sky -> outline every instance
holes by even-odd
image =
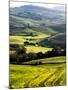
[[[30,5],[41,6],[47,8],[53,8],[57,6],[63,6],[64,8],[64,5],[60,4],[48,4],[36,3],[32,3],[20,2],[10,2],[10,7],[17,7],[25,5],[29,5],[30,3]]]

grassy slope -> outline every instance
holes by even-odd
[[[40,52],[44,53],[48,51],[51,51],[53,49],[51,48],[44,47],[38,46],[33,46],[29,45],[25,47],[27,51],[25,52],[30,53],[31,52],[36,53]],[[11,51],[10,50],[10,54],[14,54],[15,52],[15,50]]]
[[[31,66],[27,65],[29,66],[25,65],[10,65],[10,88],[18,88],[33,87],[40,87],[44,86],[42,87],[47,86],[59,86],[66,85],[66,81],[65,70],[65,63],[61,64],[47,64],[43,65]],[[61,61],[64,61],[64,58],[62,57],[59,58],[63,60]],[[54,61],[55,61],[58,59],[56,58]],[[50,61],[50,58],[47,59]],[[51,59],[52,61],[52,58]]]
[[[10,36],[10,44],[16,44],[23,45],[25,41],[32,42],[33,43],[37,43],[38,42],[45,37],[45,38],[49,36],[48,35],[40,34],[39,35],[34,37],[28,36]],[[27,54],[29,52],[34,52],[35,53],[40,52],[44,52],[42,53],[52,50],[52,48],[37,46],[33,45],[35,46],[31,45],[27,45],[25,46],[27,50]]]
[[[41,39],[48,37],[49,35],[41,33],[37,33],[39,34],[36,36],[31,37],[33,36],[22,36],[24,35],[20,36],[10,36],[10,43],[13,44],[23,44],[24,40],[25,42],[27,38],[28,40],[32,39],[34,43],[34,41],[39,41]]]
[[[50,51],[53,49],[51,48],[44,47],[38,46],[29,46],[31,45],[27,46],[26,45],[27,53],[32,52],[36,53],[41,52],[46,53],[44,52]]]
[[[60,33],[58,34],[57,34],[49,38],[48,40],[53,39],[54,40],[55,39],[59,41],[59,40],[63,39],[64,42],[65,37],[65,33]]]
[[[52,41],[53,45],[58,44],[62,45],[61,44],[61,42],[64,46],[65,40],[60,39],[62,35],[62,38],[63,39],[64,39],[65,35],[63,35],[65,33],[61,33],[57,34],[57,37],[56,35],[50,36],[52,33],[55,34],[59,31],[56,32],[55,29],[53,29],[50,27],[43,25],[43,22],[45,23],[45,21],[35,21],[37,20],[28,19],[16,16],[12,15],[10,15],[10,25],[13,25],[11,26],[16,25],[14,26],[18,28],[17,29],[13,29],[10,31],[16,34],[14,35],[23,35],[21,36],[10,36],[10,43],[13,44],[23,44],[24,40],[25,42],[27,38],[29,42],[36,42],[34,43],[39,42],[43,45],[43,43],[46,47],[46,45],[51,46],[50,44]],[[30,28],[26,27],[25,29],[21,28],[20,29],[21,25],[23,26],[25,24],[27,26],[29,22],[30,26],[32,25],[35,26]],[[36,36],[32,36],[34,37],[30,36],[22,36],[27,33],[28,34],[32,33],[38,35]],[[43,40],[40,42],[41,39],[47,39],[45,38],[50,37],[48,42],[47,42],[44,40]],[[34,40],[29,40],[29,39],[33,39]]]
[[[54,63],[59,62],[65,62],[65,57],[63,56],[59,56],[61,57],[55,57],[42,59],[32,60],[33,61],[24,62],[24,64],[33,64],[33,63],[41,61],[43,63],[49,63],[56,62]]]
[[[10,36],[9,40],[10,38],[10,44],[23,44],[23,43],[25,40],[24,36]]]
[[[38,43],[41,45],[47,46],[46,45],[53,47],[56,46],[61,47],[65,47],[65,43],[66,39],[65,41],[66,37],[65,33],[60,33],[55,35],[54,35],[47,38],[45,38]]]
[[[18,16],[10,15],[10,25],[14,26],[14,27],[19,27],[19,31],[18,31],[18,29],[15,29],[13,30],[12,28],[11,32],[14,32],[13,34],[16,32],[17,34],[21,34],[22,33],[23,30],[25,29],[22,29],[20,27],[23,27],[25,25],[27,26],[29,24],[31,27],[32,30],[37,32],[45,33],[45,34],[57,33],[58,32],[58,30],[56,32],[55,29],[54,29],[48,26],[46,26],[46,24],[47,23],[46,20],[45,21],[44,20],[40,20],[38,21],[38,20],[28,19],[28,18],[22,18],[22,17],[18,17]],[[43,24],[45,24],[44,26]],[[19,32],[19,31],[21,31]],[[22,32],[20,33],[20,32]],[[17,32],[18,32],[18,33]]]

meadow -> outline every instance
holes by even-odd
[[[55,57],[51,58],[47,58],[43,60],[41,58],[40,60],[43,64],[45,61],[45,63],[49,61],[50,62],[56,62],[56,61],[61,63],[56,64],[58,63],[53,64],[49,63],[50,64],[38,65],[16,65],[10,64],[10,69],[9,67],[10,71],[10,88],[15,88],[13,89],[20,88],[26,88],[33,87],[31,88],[36,87],[41,87],[56,86],[62,86],[66,85],[66,74],[65,76],[66,72],[66,68],[65,70],[66,66],[65,61],[65,57]],[[65,63],[62,63],[63,62]]]
[[[10,39],[10,44],[13,45],[11,44],[16,44],[20,46],[23,46],[25,41],[26,42],[27,42],[35,44],[35,45],[25,45],[26,50],[27,48],[27,53],[32,52],[36,53],[41,52],[45,53],[45,52],[53,50],[51,49],[53,48],[38,46],[40,45],[36,45],[36,43],[40,42],[40,40],[45,38],[49,37],[49,35],[40,33],[39,35],[35,36],[31,37],[33,36],[23,36],[25,35],[19,36],[10,36],[9,41]],[[14,50],[13,51],[14,53]],[[11,52],[11,51],[10,50],[10,52]]]
[[[23,36],[25,35],[19,36],[11,36],[9,37],[10,43],[11,44],[22,44],[26,41],[29,41],[35,43],[41,41],[39,40],[44,38],[49,37],[49,35],[40,33],[39,32],[37,36]]]
[[[49,48],[40,46],[26,46],[25,48],[27,49],[27,53],[32,52],[36,53],[41,52],[45,53],[45,52],[53,50],[51,49],[53,48]]]

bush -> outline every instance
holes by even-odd
[[[33,60],[37,58],[37,55],[35,53],[31,52],[29,53],[28,54],[28,60]]]
[[[39,60],[39,64],[42,64],[41,60],[40,62]]]
[[[41,52],[38,52],[37,55],[37,59],[43,58],[44,56],[45,55]]]

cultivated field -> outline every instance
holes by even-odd
[[[23,36],[25,35],[19,36],[10,36],[10,37],[9,40],[10,38],[10,43],[13,44],[22,44],[26,41],[33,42],[34,43],[38,42],[42,39],[48,37],[49,37],[49,35],[41,33],[37,33],[39,34],[36,36],[31,37],[33,36]]]
[[[53,50],[51,49],[53,48],[49,48],[40,46],[26,46],[25,48],[27,49],[27,53],[32,52],[36,53],[41,52],[45,53],[45,52]]]
[[[66,66],[65,61],[65,57],[54,57],[52,58],[47,58],[43,60],[41,58],[40,60],[43,64],[44,62],[43,66],[42,64],[40,65],[31,65],[33,64],[29,65],[14,65],[10,64],[10,88],[23,88],[27,87],[25,88],[34,87],[42,87],[46,86],[44,87],[51,86],[61,86],[66,85],[66,74],[65,76],[66,72],[65,74],[66,70],[65,68]],[[54,63],[54,64],[50,62],[57,62],[59,63]],[[48,64],[44,64],[47,63],[49,60],[49,64]]]

